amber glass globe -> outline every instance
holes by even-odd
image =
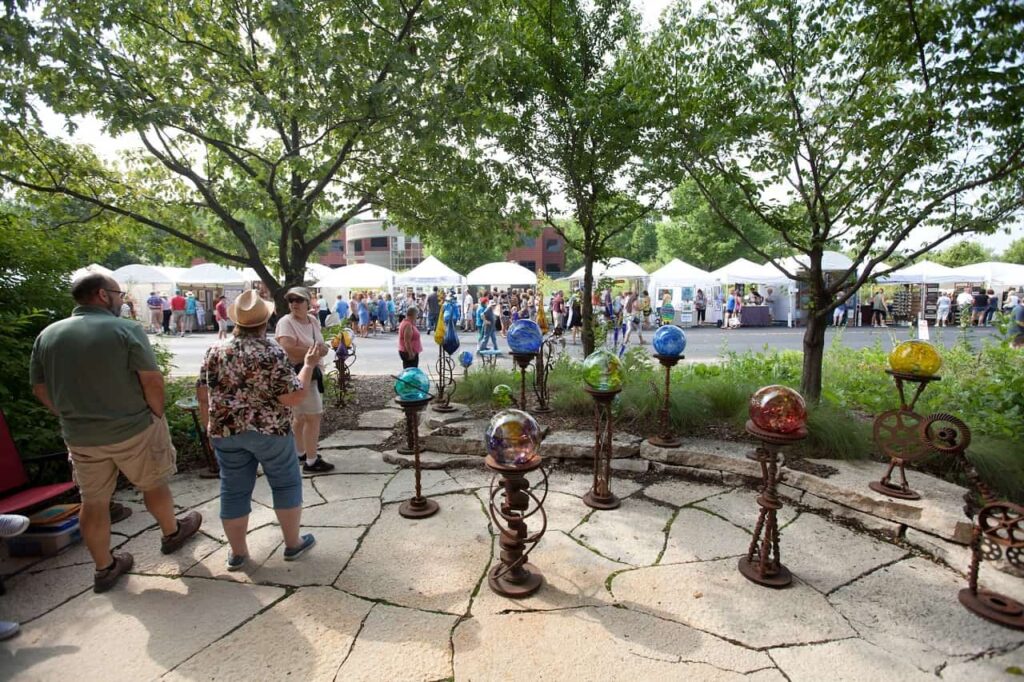
[[[523,467],[531,465],[539,459],[538,450],[541,439],[540,427],[534,418],[526,412],[515,409],[510,409],[499,412],[491,419],[485,435],[485,443],[488,454],[500,465],[516,467]]]
[[[763,430],[774,433],[787,434],[797,432],[806,425],[807,415],[805,401],[797,391],[781,385],[771,385],[760,389],[751,396],[749,404],[749,416],[754,425]]]
[[[919,340],[908,340],[897,345],[889,355],[890,368],[895,372],[917,376],[934,376],[941,367],[942,361],[938,352],[932,344]]]

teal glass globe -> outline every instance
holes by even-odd
[[[539,351],[544,338],[538,324],[531,320],[523,319],[512,322],[507,334],[507,342],[512,353],[535,354]]]
[[[422,370],[418,368],[406,368],[399,376],[395,382],[394,389],[397,396],[400,401],[416,401],[426,399],[430,397],[430,380],[426,373]]]
[[[622,390],[622,373],[621,362],[617,356],[605,349],[600,349],[588,355],[583,364],[583,378],[585,382],[592,390],[605,392]]]
[[[500,412],[492,417],[485,435],[485,445],[488,453],[496,463],[504,466],[523,467],[531,465],[539,459],[538,449],[541,441],[541,430],[535,419],[528,413],[515,409],[508,409]]]

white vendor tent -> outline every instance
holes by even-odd
[[[964,281],[964,277],[952,269],[935,262],[924,260],[876,279],[879,283],[888,284],[916,284],[933,283],[938,284]]]
[[[169,266],[156,265],[152,267],[162,273],[174,282],[178,282],[183,273],[185,273],[189,268]]]
[[[677,258],[673,258],[669,263],[650,274],[651,289],[655,290],[661,287],[694,286],[710,284],[716,280],[711,273],[686,263]]]
[[[613,257],[605,261],[594,261],[592,268],[595,281],[602,278],[613,279],[646,279],[649,275],[642,267],[627,259],[619,257]],[[567,278],[571,281],[583,281],[585,273],[585,265],[576,270]]]
[[[744,258],[739,258],[734,261],[710,273],[713,278],[725,284],[740,283],[756,283],[760,284],[783,283],[790,280],[771,264],[761,265],[752,262]]]
[[[395,274],[391,269],[368,263],[363,263],[344,266],[339,268],[333,269],[318,281],[317,286],[323,289],[392,289]]]
[[[155,286],[159,285],[166,286],[174,284],[174,280],[153,266],[141,264],[131,264],[119,268],[113,271],[112,275],[118,282],[128,285],[140,285],[147,284]]]
[[[325,277],[334,270],[328,266],[318,263],[307,263],[304,279],[305,282],[315,286],[319,284],[320,280]]]
[[[535,273],[515,263],[509,262],[494,262],[476,268],[466,276],[467,284],[475,285],[505,287],[514,286],[535,286],[537,282],[537,277]]]
[[[179,286],[210,286],[214,287],[229,285],[244,285],[261,279],[254,270],[247,268],[234,268],[212,263],[206,263],[191,267],[179,275],[178,282]]]
[[[429,256],[423,261],[409,271],[396,275],[396,284],[400,286],[416,286],[427,287],[432,286],[447,287],[462,286],[467,279],[433,256]]]
[[[113,271],[101,265],[94,263],[78,269],[74,271],[69,275],[72,282],[82,277],[92,274],[102,274],[113,278]]]
[[[853,262],[848,256],[837,251],[824,251],[822,255],[821,269],[826,272],[846,271],[852,268]],[[810,260],[809,256],[805,254],[800,254],[780,260],[779,264],[782,268],[792,273],[801,270],[806,270]],[[773,263],[769,262],[766,265],[771,267]]]
[[[1000,262],[985,262],[958,267],[951,270],[958,275],[957,281],[964,282],[984,282],[987,286],[996,287],[1012,287],[1024,285],[1024,265]]]

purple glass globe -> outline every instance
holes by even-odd
[[[658,355],[669,357],[677,357],[683,354],[686,347],[686,336],[682,329],[673,325],[666,325],[659,328],[656,332],[653,339],[653,345],[654,349]]]
[[[541,439],[541,430],[535,419],[526,412],[515,409],[509,409],[500,412],[493,416],[486,431],[485,442],[487,452],[497,464],[512,467],[525,467],[535,463],[539,458],[538,450]]]
[[[518,320],[510,325],[507,335],[507,342],[512,353],[521,353],[526,354],[539,352],[543,339],[542,333],[537,323],[530,320]]]

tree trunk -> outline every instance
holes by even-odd
[[[817,315],[809,315],[803,339],[803,369],[801,383],[801,393],[808,402],[816,404],[820,401],[822,385],[822,375],[823,359],[827,322],[825,318]]]
[[[592,299],[593,285],[593,251],[589,248],[584,248],[584,275],[581,305],[582,319],[582,341],[584,357],[589,356],[595,349],[593,323],[594,319]]]

